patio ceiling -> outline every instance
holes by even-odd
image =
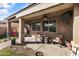
[[[24,19],[28,21],[37,19],[38,21],[38,19],[42,20],[42,18],[43,20],[45,13],[47,18],[48,18],[57,16],[63,14],[63,13],[73,9],[73,4],[64,4],[51,8],[47,8],[49,9],[42,10],[38,12],[33,13],[22,17]]]

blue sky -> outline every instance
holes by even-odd
[[[24,8],[26,7],[31,3],[0,3],[0,20],[2,20],[7,17],[11,15]]]

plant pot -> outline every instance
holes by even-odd
[[[11,40],[12,45],[15,45],[16,43],[15,39],[13,40]]]

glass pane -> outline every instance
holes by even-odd
[[[54,20],[50,20],[49,23],[49,31],[52,32],[56,32],[56,21]]]
[[[41,24],[40,22],[34,22],[32,25],[32,30],[36,31],[40,31],[40,30],[41,26],[40,28]]]
[[[49,27],[48,22],[49,21],[44,21],[43,24],[43,31],[48,31],[48,25]]]

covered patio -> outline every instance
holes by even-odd
[[[28,39],[27,37],[29,36],[34,37],[34,35],[38,36],[39,37],[37,34],[50,36],[52,37],[56,36],[57,33],[60,33],[64,35],[64,40],[73,41],[77,44],[79,43],[78,38],[79,38],[78,34],[79,36],[78,31],[78,26],[79,28],[78,23],[79,21],[77,20],[79,15],[78,14],[79,7],[78,7],[79,5],[77,4],[62,4],[64,3],[58,4],[42,4],[38,3],[40,4],[33,4],[22,10],[12,15],[5,19],[7,19],[7,34],[9,37],[9,33],[11,30],[11,23],[15,22],[18,23],[18,28],[17,28],[19,33],[18,36],[19,37],[17,41],[19,42],[17,43],[21,43],[20,44],[25,42],[25,39],[27,42],[26,38]],[[39,38],[38,41],[40,41]]]

